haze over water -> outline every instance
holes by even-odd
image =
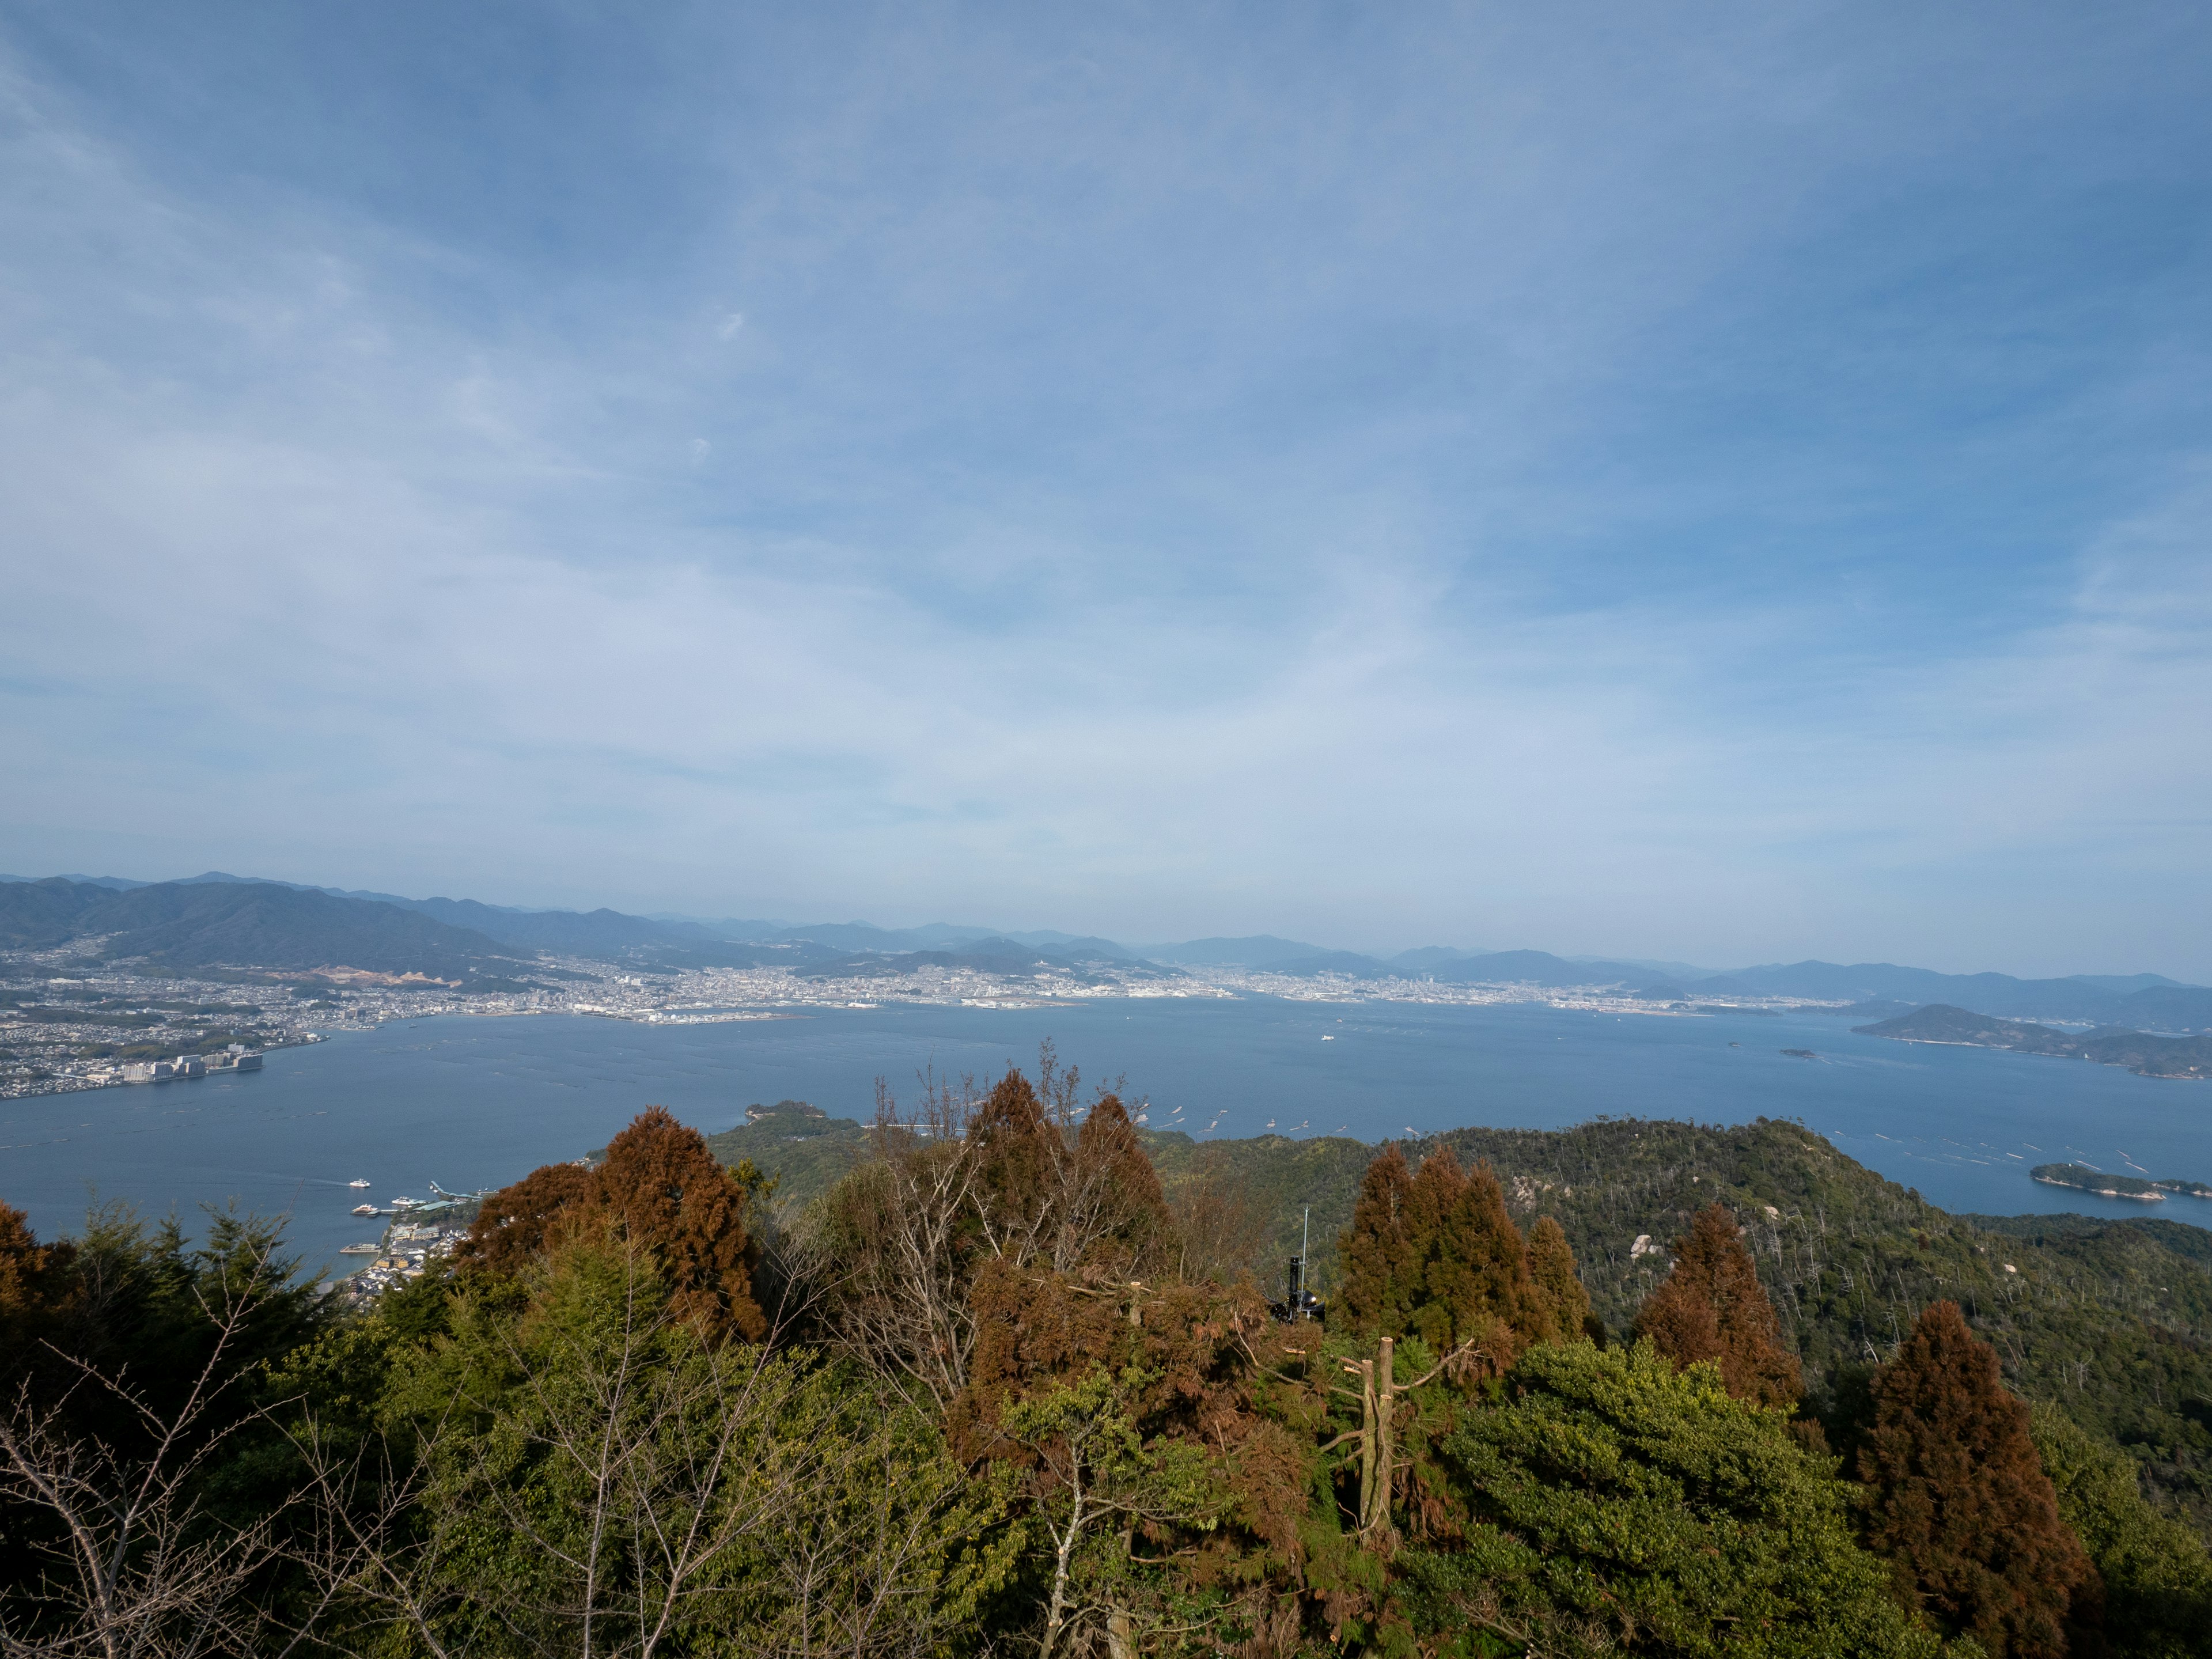
[[[1345,1133],[1366,1141],[1476,1124],[1558,1128],[1606,1114],[1736,1124],[1760,1115],[1801,1120],[1862,1162],[1953,1211],[2150,1215],[2212,1225],[2212,1203],[2178,1196],[2153,1205],[2099,1199],[2031,1182],[2031,1164],[2081,1159],[2112,1171],[2212,1180],[2207,1089],[2097,1066],[1972,1048],[1905,1045],[1854,1035],[1834,1017],[1619,1018],[1527,1005],[1483,1007],[1293,1003],[1258,997],[1231,1002],[1113,1001],[1023,1011],[921,1006],[817,1011],[805,1018],[665,1028],[581,1017],[411,1020],[270,1054],[262,1074],[0,1102],[0,1198],[27,1209],[42,1237],[80,1227],[90,1187],[155,1213],[236,1198],[251,1209],[293,1212],[292,1237],[312,1266],[376,1231],[348,1213],[356,1202],[507,1183],[535,1166],[597,1148],[647,1103],[709,1132],[732,1127],[749,1103],[806,1098],[834,1115],[868,1119],[878,1075],[910,1101],[921,1067],[988,1079],[1011,1060],[1029,1066],[1045,1037],[1091,1083],[1122,1075],[1131,1101],[1149,1100],[1152,1127],[1231,1136]]]

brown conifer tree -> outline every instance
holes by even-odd
[[[966,1144],[976,1160],[976,1196],[990,1253],[1020,1266],[1054,1253],[1066,1147],[1059,1126],[1051,1121],[1033,1085],[1012,1066],[981,1103],[967,1131]]]
[[[1067,1246],[1079,1260],[1089,1258],[1111,1273],[1151,1273],[1162,1268],[1174,1255],[1174,1224],[1158,1177],[1118,1096],[1106,1092],[1092,1104],[1079,1131],[1063,1225],[1072,1235]]]
[[[1346,1276],[1340,1297],[1355,1328],[1370,1335],[1418,1334],[1440,1353],[1471,1339],[1481,1342],[1500,1368],[1528,1343],[1548,1336],[1552,1325],[1531,1274],[1524,1241],[1506,1211],[1502,1189],[1486,1164],[1470,1174],[1462,1170],[1449,1147],[1439,1147],[1413,1172],[1395,1145],[1369,1164],[1350,1228],[1340,1238],[1340,1257]]]
[[[554,1222],[588,1200],[596,1188],[592,1170],[579,1164],[544,1165],[483,1200],[476,1219],[453,1253],[456,1267],[501,1278],[510,1278],[545,1250]]]
[[[76,1247],[66,1240],[53,1245],[40,1245],[23,1212],[0,1202],[0,1381],[12,1381],[19,1371],[45,1358],[40,1346],[54,1336],[58,1316],[69,1296],[70,1271]]]
[[[603,1224],[652,1249],[669,1281],[672,1310],[714,1336],[733,1332],[750,1340],[765,1334],[768,1322],[753,1293],[752,1275],[761,1255],[747,1225],[745,1187],[715,1159],[697,1132],[681,1124],[662,1108],[651,1107],[613,1139],[604,1163],[594,1170],[571,1164],[544,1166],[488,1199],[454,1255],[458,1266],[501,1277],[511,1276],[571,1231]]]
[[[1344,1276],[1340,1298],[1353,1328],[1370,1335],[1402,1334],[1422,1291],[1421,1261],[1414,1251],[1407,1211],[1413,1177],[1400,1149],[1394,1143],[1370,1164],[1363,1176],[1351,1224],[1339,1237],[1339,1258]]]
[[[1486,1164],[1463,1173],[1448,1146],[1431,1155],[1416,1175],[1413,1206],[1417,1248],[1423,1259],[1425,1300],[1413,1312],[1411,1326],[1440,1354],[1469,1340],[1479,1342],[1494,1369],[1504,1370],[1524,1346],[1551,1335],[1551,1322],[1531,1275],[1525,1242],[1507,1211],[1501,1186]]]
[[[1898,1353],[1877,1371],[1873,1383],[1874,1421],[1860,1454],[1860,1475],[1873,1489],[1868,1529],[1871,1547],[1889,1559],[1903,1595],[1954,1632],[1972,1635],[1994,1659],[2057,1659],[2067,1652],[2066,1618],[2074,1596],[2094,1596],[2095,1573],[2079,1542],[2061,1522],[2052,1487],[2030,1437],[2030,1408],[2004,1389],[1995,1350],[1972,1335],[1956,1304],[1944,1300],[1927,1308]]]
[[[1727,1389],[1735,1397],[1769,1407],[1792,1407],[1802,1396],[1802,1370],[1796,1358],[1780,1346],[1778,1322],[1735,1221],[1717,1201],[1697,1214],[1689,1236],[1675,1240],[1675,1262],[1668,1279],[1646,1300],[1635,1319],[1634,1334],[1650,1341],[1679,1366],[1708,1360],[1718,1362]]]
[[[1579,1278],[1573,1255],[1563,1227],[1554,1217],[1544,1216],[1536,1218],[1527,1232],[1529,1271],[1554,1341],[1572,1341],[1585,1334],[1593,1309],[1587,1291]]]
[[[752,1275],[761,1254],[746,1225],[747,1191],[708,1149],[702,1136],[657,1106],[641,1115],[610,1143],[606,1159],[595,1171],[592,1207],[612,1219],[628,1237],[653,1247],[669,1279],[672,1311],[716,1335],[730,1329],[751,1340],[766,1334],[767,1318],[753,1296]]]

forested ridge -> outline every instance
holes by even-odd
[[[224,1216],[202,1244],[110,1210],[74,1239],[42,1242],[0,1211],[0,1358],[12,1396],[0,1435],[0,1641],[11,1654],[1188,1654],[2177,1656],[2212,1652],[2212,1570],[2203,1540],[2211,1274],[2188,1231],[2060,1219],[1983,1224],[1938,1212],[1797,1127],[1603,1121],[1563,1133],[1467,1130],[1409,1146],[1147,1136],[1110,1092],[1085,1096],[1048,1054],[1035,1073],[927,1089],[863,1130],[787,1103],[716,1143],[648,1110],[589,1164],[550,1165],[489,1199],[452,1267],[347,1315],[299,1283],[274,1226]],[[1285,1320],[1280,1272],[1310,1204],[1327,1322]]]

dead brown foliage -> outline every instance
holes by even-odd
[[[1860,1475],[1873,1489],[1868,1540],[1893,1564],[1901,1595],[1955,1631],[1972,1635],[1994,1659],[2055,1659],[2067,1652],[2069,1612],[2095,1601],[2096,1571],[2058,1515],[2055,1494],[2030,1436],[2030,1408],[2004,1388],[1995,1350],[1972,1334],[1956,1304],[1944,1300],[1927,1308],[1895,1356],[1877,1372],[1873,1385],[1875,1421],[1860,1454]]]
[[[1717,1362],[1730,1395],[1768,1407],[1793,1407],[1803,1395],[1800,1362],[1780,1345],[1778,1322],[1735,1221],[1717,1201],[1697,1213],[1690,1234],[1675,1241],[1675,1262],[1668,1279],[1644,1301],[1633,1328],[1679,1366],[1705,1361]]]

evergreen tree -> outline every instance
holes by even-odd
[[[696,1131],[682,1125],[663,1109],[653,1106],[640,1115],[610,1144],[605,1163],[597,1169],[593,1206],[617,1224],[624,1235],[653,1248],[669,1285],[671,1312],[678,1319],[696,1322],[709,1335],[732,1331],[751,1341],[765,1334],[768,1322],[752,1292],[752,1276],[761,1254],[746,1225],[747,1191],[740,1181],[714,1158]]]
[[[1413,1209],[1423,1261],[1425,1300],[1413,1313],[1411,1328],[1441,1354],[1468,1340],[1480,1343],[1494,1369],[1504,1370],[1528,1343],[1552,1336],[1552,1321],[1531,1275],[1527,1244],[1506,1210],[1502,1188],[1486,1164],[1464,1173],[1447,1147],[1427,1158],[1415,1177]]]
[[[1466,1522],[1453,1547],[1401,1553],[1402,1594],[1426,1652],[1454,1656],[1647,1654],[1726,1659],[1833,1659],[1838,1656],[1936,1658],[1940,1644],[1890,1600],[1881,1565],[1854,1542],[1849,1521],[1850,1486],[1803,1452],[1776,1415],[1730,1398],[1710,1369],[1678,1370],[1646,1345],[1606,1351],[1576,1344],[1534,1346],[1508,1376],[1496,1407],[1465,1413],[1440,1448]]]
[[[1339,1255],[1344,1279],[1339,1298],[1355,1328],[1370,1334],[1403,1333],[1423,1291],[1420,1265],[1409,1228],[1407,1207],[1413,1177],[1400,1148],[1394,1143],[1369,1164],[1364,1175],[1350,1226],[1340,1236]]]
[[[67,1240],[54,1245],[40,1244],[24,1212],[0,1202],[0,1381],[13,1381],[20,1370],[44,1358],[40,1346],[55,1334],[61,1304],[69,1295],[75,1249]]]
[[[753,1341],[765,1334],[769,1323],[754,1294],[751,1279],[762,1254],[747,1225],[748,1189],[744,1182],[716,1160],[696,1131],[681,1124],[662,1108],[651,1107],[611,1141],[605,1161],[593,1170],[574,1164],[546,1165],[488,1199],[455,1255],[458,1266],[509,1280],[571,1234],[608,1228],[655,1251],[668,1285],[672,1312],[714,1337],[731,1332]]]
[[[1481,1344],[1492,1364],[1502,1370],[1527,1344],[1554,1334],[1553,1317],[1533,1277],[1527,1244],[1506,1211],[1502,1188],[1486,1165],[1464,1172],[1448,1147],[1437,1149],[1412,1172],[1395,1145],[1370,1164],[1350,1227],[1339,1241],[1346,1276],[1341,1298],[1356,1329],[1372,1336],[1419,1335],[1439,1355],[1470,1340]]]
[[[1793,1407],[1803,1395],[1799,1361],[1780,1346],[1778,1322],[1735,1221],[1718,1201],[1697,1213],[1690,1234],[1674,1242],[1675,1262],[1668,1279],[1648,1298],[1638,1313],[1634,1330],[1680,1366],[1711,1360],[1717,1364],[1730,1394],[1764,1406]]]
[[[1107,1092],[1093,1103],[1078,1133],[1066,1225],[1076,1233],[1086,1255],[1112,1255],[1114,1272],[1152,1273],[1172,1257],[1175,1227],[1158,1176],[1118,1096]]]
[[[2098,1571],[2104,1591],[2102,1628],[2107,1650],[2113,1659],[2204,1659],[2212,1654],[2212,1553],[2187,1525],[2152,1508],[2142,1494],[2136,1464],[2124,1451],[2094,1436],[2046,1402],[2032,1407],[2031,1434],[2056,1494],[2060,1517],[2081,1542]]]
[[[1559,1220],[1545,1215],[1535,1219],[1527,1233],[1529,1272],[1554,1340],[1569,1342],[1585,1334],[1593,1320],[1589,1297],[1579,1277],[1570,1244]]]
[[[1040,1237],[1049,1231],[1065,1146],[1031,1083],[1017,1069],[1011,1067],[985,1098],[968,1129],[966,1139],[979,1159],[979,1193],[997,1239]]]
[[[2066,1621],[2075,1595],[2094,1600],[2096,1575],[2079,1541],[2060,1520],[2054,1491],[2031,1437],[2030,1408],[2004,1389],[1995,1350],[1972,1335],[1956,1303],[1943,1300],[1927,1307],[1896,1355],[1876,1372],[1872,1386],[1874,1419],[1860,1453],[1860,1475],[1873,1489],[1868,1523],[1869,1542],[1890,1560],[1900,1593],[1943,1624],[1978,1641],[1993,1659],[2056,1659],[2068,1651]]]

